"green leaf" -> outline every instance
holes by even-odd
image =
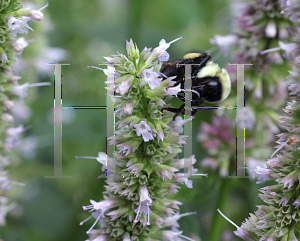
[[[142,169],[147,173],[148,177],[149,179],[152,172],[153,172],[153,168],[151,164],[147,163],[149,164]]]

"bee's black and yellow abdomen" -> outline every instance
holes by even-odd
[[[207,77],[200,80],[198,80],[198,84],[203,87],[198,89],[199,92],[203,99],[207,102],[217,102],[221,101],[222,98],[223,88],[218,77]]]
[[[183,59],[176,59],[167,63],[162,66],[161,72],[168,77],[175,76],[177,77],[173,80],[177,83],[173,86],[181,85],[181,89],[184,89],[185,77],[185,64],[195,64],[191,66],[192,89],[191,87],[192,95],[192,106],[200,106],[204,101],[209,102],[219,102],[227,98],[230,92],[231,86],[230,78],[228,72],[224,68],[222,69],[216,64],[210,61],[211,56],[208,53],[194,52],[193,53],[189,53],[183,56]],[[169,108],[168,110],[177,114],[184,112],[184,104],[177,109]],[[180,100],[185,101],[183,96],[177,95]],[[193,109],[193,115],[196,113],[197,109]]]

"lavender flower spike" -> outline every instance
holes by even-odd
[[[21,106],[17,99],[21,102],[27,96],[27,92],[28,87],[44,85],[40,83],[26,83],[18,85],[18,80],[22,77],[14,75],[16,70],[23,64],[15,64],[16,60],[20,57],[21,53],[28,43],[25,39],[19,38],[15,35],[22,34],[27,34],[29,30],[34,31],[28,24],[28,21],[32,18],[38,18],[42,19],[39,11],[33,11],[33,16],[28,15],[24,12],[29,10],[22,9],[23,1],[1,1],[1,15],[0,22],[1,28],[0,59],[0,72],[1,78],[0,89],[1,93],[0,106],[0,116],[1,120],[0,125],[0,134],[2,137],[0,148],[0,226],[4,226],[6,223],[6,214],[18,205],[14,202],[10,202],[6,196],[10,193],[6,190],[11,189],[12,184],[19,185],[24,185],[18,182],[10,180],[10,175],[6,167],[10,165],[10,160],[14,157],[11,154],[13,147],[17,151],[21,149],[20,146],[24,147],[27,151],[31,150],[18,142],[20,138],[20,134],[28,129],[28,127],[24,128],[21,122],[30,116],[29,108],[24,105]],[[31,58],[38,53],[32,50],[27,57]],[[32,78],[35,71],[31,71],[30,78]],[[19,123],[18,127],[13,126],[14,122]]]
[[[110,57],[106,57],[108,69],[99,69],[107,75],[107,89],[109,90],[111,85],[115,85],[116,91],[108,91],[108,98],[116,97],[116,114],[120,120],[116,123],[117,129],[114,136],[108,138],[111,144],[116,145],[115,159],[110,158],[106,161],[104,152],[96,158],[85,156],[76,158],[88,158],[96,159],[104,166],[107,162],[107,169],[112,168],[108,163],[115,163],[115,175],[108,175],[107,177],[104,195],[104,201],[97,202],[91,201],[92,205],[84,206],[85,211],[89,209],[96,221],[88,231],[90,236],[89,241],[100,241],[161,240],[192,240],[182,235],[182,231],[178,231],[179,226],[177,220],[181,217],[189,214],[179,214],[178,209],[179,201],[167,199],[170,194],[177,192],[178,185],[185,183],[190,189],[193,183],[177,171],[184,168],[182,160],[174,159],[180,151],[186,137],[180,134],[183,129],[183,125],[187,120],[177,117],[175,121],[172,120],[174,113],[168,112],[162,114],[161,110],[171,96],[170,92],[177,93],[181,90],[172,90],[168,93],[168,88],[174,85],[173,77],[162,79],[159,72],[163,61],[168,59],[169,55],[166,51],[170,44],[181,38],[178,38],[168,43],[164,40],[160,41],[159,46],[153,50],[145,48],[141,53],[132,40],[126,42],[127,56],[119,53]],[[197,161],[192,155],[192,165]],[[196,172],[197,168],[192,168],[192,174]],[[100,225],[95,229],[98,221]],[[173,228],[167,231],[166,228]]]

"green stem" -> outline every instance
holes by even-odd
[[[227,200],[229,195],[231,180],[232,179],[224,177],[222,180],[219,193],[217,199],[217,201],[215,207],[213,211],[213,216],[209,231],[208,236],[206,240],[209,241],[218,241],[220,236],[223,229],[224,224],[226,221],[217,211],[218,207],[222,212],[227,209],[226,208]]]
[[[137,45],[139,45],[140,39],[140,30],[142,15],[142,10],[144,5],[144,1],[142,0],[129,0],[128,3],[129,8],[127,12],[128,12],[128,28],[127,37],[128,39],[132,38]]]

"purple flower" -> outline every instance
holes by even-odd
[[[13,147],[16,147],[20,137],[19,137],[21,133],[27,130],[28,128],[29,127],[25,128],[24,129],[23,125],[19,125],[18,127],[11,127],[6,130],[6,134],[7,136],[5,140],[5,150],[8,151]]]
[[[293,171],[286,176],[282,181],[283,186],[288,188],[289,189],[294,185],[297,180],[298,182],[299,171],[297,170],[295,170]]]
[[[98,152],[98,157],[84,156],[75,156],[76,159],[82,158],[91,159],[95,159],[100,163],[104,166],[102,166],[102,171],[105,171],[107,167],[107,154],[103,152]]]
[[[258,177],[258,175],[256,171],[254,170],[261,167],[263,168],[267,168],[266,163],[265,161],[255,159],[255,158],[250,157],[246,159],[246,163],[248,168],[247,169],[248,173],[250,178]]]
[[[133,106],[131,102],[127,103],[126,103],[123,108],[124,113],[127,114],[131,115],[133,110]]]
[[[296,207],[294,208],[298,208],[300,205],[300,198],[298,197],[293,203],[293,205]]]
[[[161,61],[168,61],[169,57],[169,54],[165,51],[170,47],[171,43],[172,43],[180,39],[182,39],[182,37],[180,37],[168,43],[163,39],[159,42],[159,46],[155,48],[149,56],[146,62],[146,64],[150,64],[150,62],[151,62],[158,58],[160,62]]]
[[[150,133],[151,129],[147,124],[145,121],[142,121],[138,124],[134,124],[133,126],[137,129],[133,129],[136,131],[137,136],[141,136],[141,134],[145,142],[149,142],[147,141],[152,140],[154,139],[152,134]]]
[[[178,86],[172,87],[167,88],[167,92],[171,94],[172,95],[176,96],[177,98],[177,94],[182,91],[181,90],[181,89],[180,85],[176,85]]]
[[[116,92],[121,94],[122,95],[123,95],[128,92],[128,91],[130,87],[130,86],[129,82],[124,80],[125,81],[123,81],[119,84],[117,90],[116,88]]]
[[[259,166],[257,166],[255,170],[255,171],[258,175],[258,180],[260,181],[255,182],[258,184],[263,182],[265,178],[266,179],[270,179],[269,173],[270,175],[270,170],[267,168],[263,168]]]
[[[11,189],[11,181],[10,179],[7,171],[0,171],[0,190],[7,190]]]
[[[29,27],[27,22],[30,20],[30,17],[27,17],[23,16],[19,18],[18,19],[12,16],[11,16],[9,17],[8,18],[8,29],[13,32],[13,36],[16,36],[17,33],[26,34],[28,33],[28,29],[34,31],[33,29]]]
[[[240,129],[244,129],[245,126],[245,129],[248,130],[246,129],[251,130],[253,129],[253,125],[256,123],[256,119],[253,113],[250,108],[246,106],[245,108],[244,117],[244,126],[242,126],[240,126]]]
[[[6,53],[2,53],[1,55],[1,59],[2,63],[9,61],[8,60]]]
[[[162,240],[164,241],[177,240],[178,238],[182,233],[182,231],[178,232],[170,231],[171,230],[167,230],[163,231],[163,233]]]
[[[234,34],[230,34],[225,36],[215,35],[216,36],[212,39],[210,39],[210,43],[212,44],[216,44],[219,47],[220,51],[224,53],[225,57],[227,57],[229,53],[229,47],[234,45],[236,44],[238,39],[236,35]]]
[[[84,206],[83,205],[83,209],[84,211],[89,210],[89,212],[92,212],[92,215],[88,218],[80,223],[80,225],[81,225],[92,217],[96,218],[96,220],[89,230],[88,229],[87,233],[91,233],[90,232],[99,220],[100,225],[102,225],[103,218],[106,211],[114,207],[114,201],[112,200],[106,200],[99,202],[95,202],[94,200],[90,200],[91,204],[92,205]]]
[[[117,147],[121,150],[119,151],[125,154],[125,156],[126,156],[133,151],[133,150],[132,146],[128,144],[126,145],[125,146],[122,142],[121,144],[118,144]]]
[[[239,237],[243,239],[244,240],[248,241],[252,241],[256,240],[254,239],[243,229],[239,227],[238,226],[237,231],[234,231],[234,234]]]
[[[219,148],[219,147],[222,143],[227,146],[229,147],[234,144],[234,139],[232,134],[231,132],[231,128],[230,123],[228,119],[224,117],[219,117],[213,116],[213,120],[211,125],[205,122],[202,122],[200,126],[200,132],[197,138],[199,140],[198,141],[202,142],[205,148],[208,149],[214,149]]]
[[[190,175],[194,174],[199,170],[196,168],[192,168],[192,173],[176,173],[176,177],[175,180],[180,183],[185,183],[188,189],[189,188],[193,188],[192,183],[194,182],[188,179]],[[206,178],[208,174],[195,174],[201,176],[206,176]]]
[[[196,212],[185,213],[183,214],[179,214],[179,212],[174,215],[166,218],[165,221],[165,222],[164,226],[167,227],[171,226],[172,230],[172,231],[177,232],[180,230],[176,229],[180,226],[179,225],[177,221],[182,217],[194,214],[196,214]]]
[[[153,68],[143,70],[142,73],[143,76],[145,80],[148,84],[151,89],[153,89],[159,86],[162,79],[163,78],[158,78],[160,75],[159,76],[158,72],[154,71],[153,70],[154,67],[151,67]]]
[[[138,208],[133,210],[135,211],[133,212],[137,213],[136,217],[134,221],[136,224],[138,221],[137,217],[138,219],[139,214],[143,213],[146,215],[148,215],[148,218],[147,225],[150,225],[150,215],[152,212],[149,206],[151,205],[152,201],[153,200],[149,197],[149,193],[148,190],[146,186],[141,186],[139,192],[140,199],[138,204]]]
[[[280,49],[284,50],[284,54],[282,56],[289,60],[291,58],[291,54],[294,54],[296,57],[299,53],[298,48],[299,47],[298,44],[294,43],[290,43],[286,44],[281,41],[278,41]]]
[[[23,100],[27,95],[27,91],[29,87],[46,86],[48,86],[52,84],[49,82],[45,82],[30,84],[27,82],[21,85],[17,84],[13,86],[11,92],[14,94],[19,96],[19,101],[22,102],[23,102]]]

